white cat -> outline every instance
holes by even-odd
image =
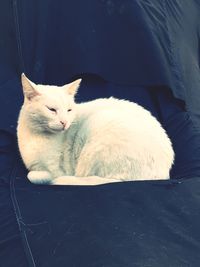
[[[171,143],[166,133],[159,123],[147,110],[135,103],[129,101],[112,98],[99,99],[85,103],[77,104],[74,101],[74,97],[78,89],[81,80],[77,80],[61,87],[42,85],[37,85],[32,82],[22,73],[22,84],[24,95],[24,103],[20,112],[17,131],[19,148],[23,160],[29,171],[28,178],[33,183],[93,185],[114,182],[137,180],[169,179],[169,172],[174,160],[174,154]]]

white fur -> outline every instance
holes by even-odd
[[[91,185],[112,182],[136,180],[169,179],[169,172],[174,160],[174,154],[171,143],[166,133],[157,120],[146,110],[137,104],[124,100],[119,100],[114,98],[100,99],[80,104],[75,104],[73,97],[77,90],[80,80],[62,87],[37,85],[31,82],[23,74],[22,78],[25,100],[20,112],[17,131],[19,148],[24,162],[29,171],[28,177],[31,182],[38,183],[65,184],[76,184]],[[57,110],[56,114],[48,109],[49,107]],[[64,129],[62,122],[66,123]]]

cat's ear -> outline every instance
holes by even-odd
[[[24,73],[23,72],[21,76],[21,80],[24,96],[27,98],[25,99],[31,100],[35,97],[40,95],[40,94],[36,88],[38,86],[32,82],[26,77]]]
[[[66,88],[67,92],[69,95],[73,95],[74,96],[77,92],[79,87],[82,80],[83,79],[78,79],[76,80],[71,83],[64,86]]]

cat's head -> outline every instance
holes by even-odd
[[[75,94],[76,94],[81,81],[81,79],[75,81],[71,83],[61,86],[37,85],[31,81],[22,73],[21,79],[24,96],[24,103],[22,108],[23,112],[28,124],[32,130],[36,131],[54,133],[60,132],[69,128],[74,119],[76,114],[74,98]]]

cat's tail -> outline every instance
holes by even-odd
[[[52,180],[50,184],[53,185],[76,185],[87,186],[91,186],[103,184],[118,182],[122,182],[122,180],[115,179],[111,178],[107,178],[96,176],[81,177],[71,176],[63,176],[56,178]]]

